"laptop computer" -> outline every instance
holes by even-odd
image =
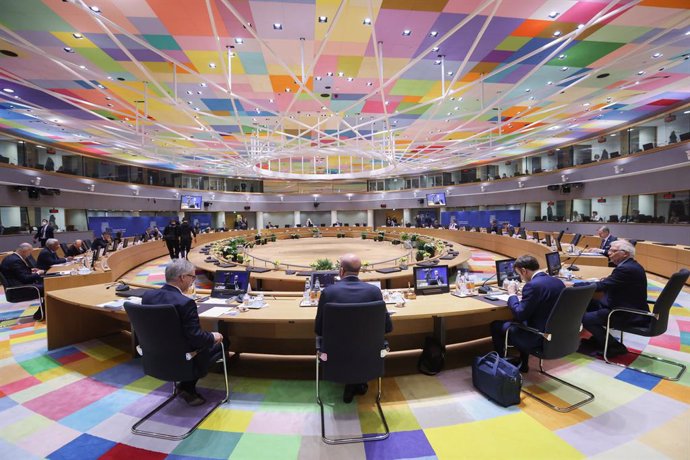
[[[247,293],[249,286],[249,281],[251,273],[244,270],[221,270],[216,271],[211,297],[216,298],[230,298]]]
[[[557,276],[561,268],[561,263],[560,254],[557,252],[546,253],[545,256],[547,267],[547,273],[551,276]]]
[[[545,236],[545,245],[549,247],[553,246],[552,245],[551,233],[550,235],[550,233],[546,233]]]

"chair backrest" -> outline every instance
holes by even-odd
[[[383,375],[384,369],[384,361],[380,351],[385,348],[385,340],[386,306],[384,301],[371,302],[355,304],[329,303],[325,305],[323,313],[322,350],[327,353],[327,360],[322,362],[324,379],[340,383],[362,383]]]
[[[62,251],[63,255],[63,257],[66,257],[68,254],[68,247],[66,243],[60,243],[59,245]]]
[[[682,269],[672,275],[660,294],[654,305],[653,313],[658,315],[658,319],[652,319],[650,326],[650,336],[657,336],[663,334],[667,329],[668,321],[670,310],[678,295],[683,288],[685,283],[690,275],[689,269]]]
[[[580,344],[580,335],[582,319],[596,288],[595,284],[567,287],[561,293],[548,318],[544,332],[552,335],[550,340],[544,340],[541,357],[545,359],[558,359],[576,351]]]
[[[8,282],[6,278],[2,272],[0,270],[0,283],[4,289],[10,287]]]
[[[166,381],[189,381],[198,377],[194,369],[193,361],[185,359],[185,354],[193,351],[189,347],[183,335],[181,322],[176,309],[171,305],[140,305],[125,301],[124,307],[132,324],[133,331],[141,347],[144,372],[148,375]]]

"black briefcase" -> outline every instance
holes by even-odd
[[[484,395],[498,404],[504,407],[515,405],[520,403],[520,394],[522,383],[522,377],[518,368],[499,356],[497,352],[491,352],[484,356],[474,358],[472,369],[472,375],[473,385]]]

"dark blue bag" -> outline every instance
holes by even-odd
[[[506,407],[520,403],[520,394],[522,383],[522,377],[518,368],[499,356],[497,352],[491,352],[484,356],[480,357],[475,357],[472,368],[472,376],[473,384],[481,393],[501,406]]]

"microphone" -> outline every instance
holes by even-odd
[[[579,267],[575,266],[574,263],[589,246],[588,244],[587,244],[574,259],[570,266],[569,265],[568,270],[573,271],[579,271]]]
[[[478,293],[483,294],[491,293],[492,289],[489,285],[487,288],[486,283],[497,275],[495,272],[491,277],[487,278],[478,289]]]

